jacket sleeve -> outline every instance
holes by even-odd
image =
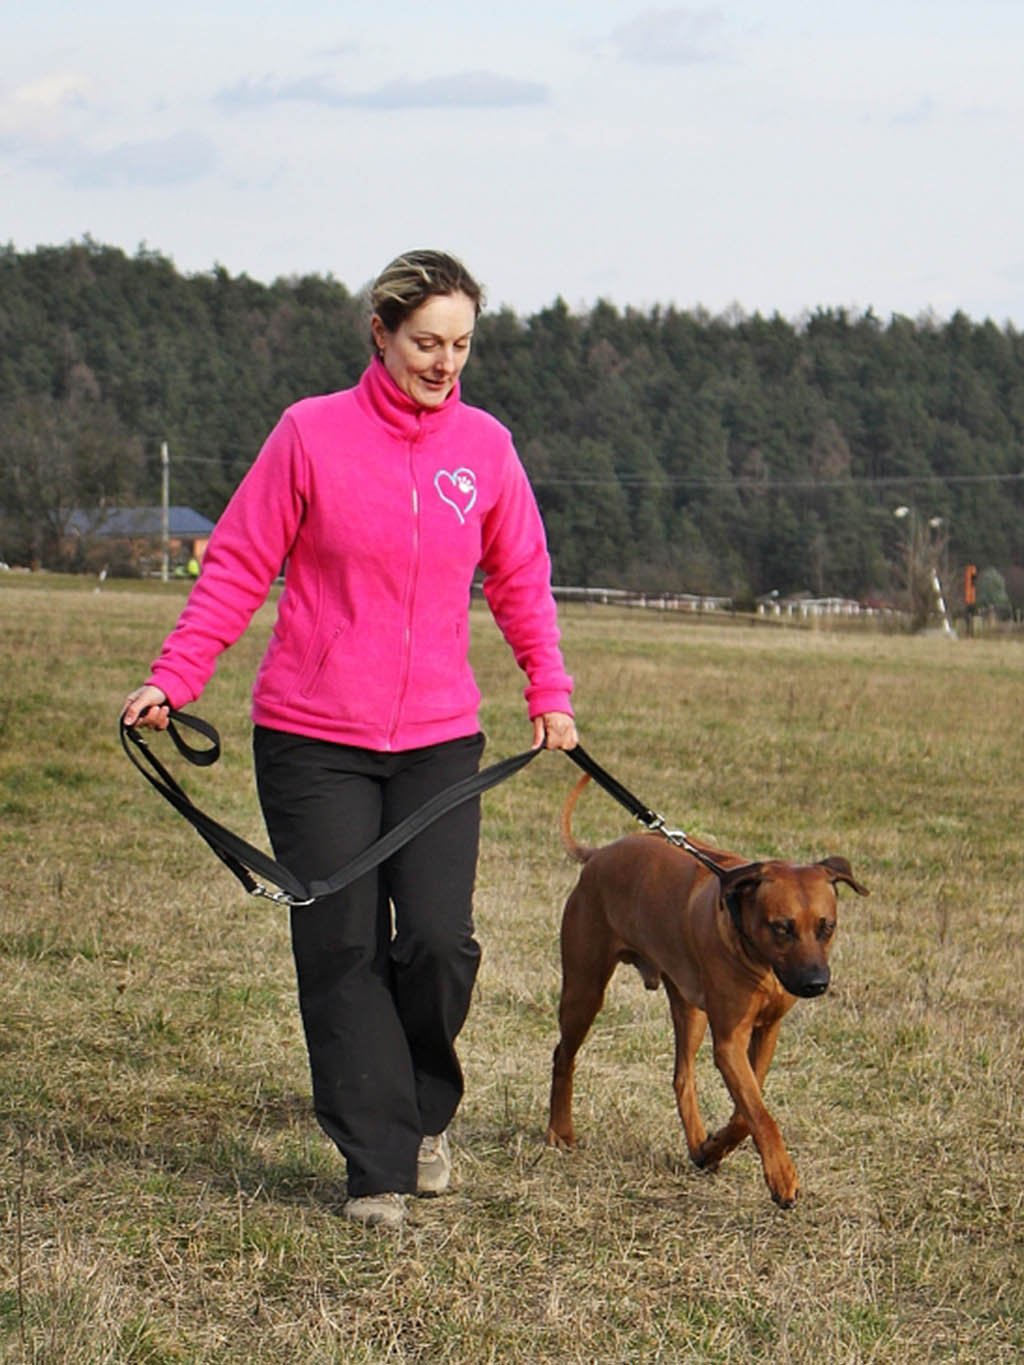
[[[551,567],[542,520],[524,468],[510,442],[500,496],[483,520],[481,567],[485,575],[483,589],[493,616],[528,679],[524,692],[531,719],[548,711],[572,712],[570,697],[573,685],[562,658],[556,606],[551,590]]]
[[[197,699],[213,673],[220,653],[240,638],[280,572],[302,521],[306,501],[307,467],[301,440],[293,419],[286,413],[275,427],[216,524],[203,558],[202,569],[176,626],[166,640],[147,681],[161,688],[175,709]]]

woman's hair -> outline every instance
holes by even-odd
[[[399,256],[383,269],[370,288],[370,307],[390,333],[395,331],[406,318],[432,296],[463,293],[472,301],[477,317],[483,305],[483,290],[460,261],[451,255],[435,250],[417,250]]]

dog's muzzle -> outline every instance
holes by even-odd
[[[809,968],[798,972],[784,974],[776,968],[775,973],[779,981],[790,994],[802,998],[813,998],[826,993],[830,983],[830,969],[826,965]]]

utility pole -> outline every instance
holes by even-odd
[[[943,634],[954,638],[956,633],[946,603],[937,568],[932,572],[932,582],[939,614],[943,623]]]
[[[161,445],[161,517],[162,559],[161,578],[164,583],[169,582],[170,555],[169,536],[169,455],[168,444],[165,440]]]

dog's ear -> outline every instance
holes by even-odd
[[[756,885],[762,878],[763,863],[758,861],[744,863],[730,868],[722,868],[717,871],[723,895],[735,893],[742,887],[748,884]]]
[[[825,868],[829,875],[829,879],[833,884],[841,882],[849,886],[860,896],[865,896],[869,894],[868,889],[855,879],[849,862],[841,856],[830,856],[820,861],[819,865]]]
[[[762,879],[763,866],[760,861],[746,863],[730,868],[723,868],[718,871],[720,890],[720,905],[724,906],[741,938],[746,937],[743,927],[741,897],[744,890],[756,889]]]

